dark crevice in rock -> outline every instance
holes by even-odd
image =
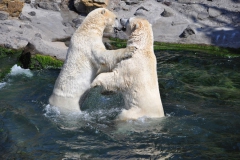
[[[187,27],[179,37],[182,38],[186,38],[191,35],[195,34],[194,30],[189,27]]]

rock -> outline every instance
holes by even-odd
[[[6,25],[5,25],[0,25],[0,32],[6,33],[11,31],[10,30]]]
[[[25,28],[29,29],[33,29],[34,28],[30,25],[26,24],[23,24],[19,26],[21,27],[19,28],[23,28],[21,29]]]
[[[25,3],[30,4],[31,2],[31,0],[25,0]]]
[[[40,54],[47,55],[54,57],[55,57],[60,60],[64,60],[66,59],[67,49],[69,49],[65,46],[64,42],[54,42],[46,41],[40,38],[35,36],[29,43],[28,45],[30,46],[31,50],[31,54],[36,54],[36,53]]]
[[[9,13],[8,13],[4,11],[0,11],[0,20],[4,20],[8,19]]]
[[[109,3],[109,0],[74,0],[74,5],[76,9],[79,13],[88,13],[97,8],[107,8]]]
[[[120,11],[122,9],[119,7],[115,7],[113,10],[116,12]]]
[[[29,15],[34,16],[36,15],[36,12],[32,11],[28,13]]]
[[[128,5],[138,4],[140,0],[125,0],[125,3]]]
[[[0,11],[4,11],[8,13],[9,13],[10,16],[14,17],[18,17],[22,11],[23,5],[24,7],[24,2],[23,2],[19,0],[1,0],[0,3]]]
[[[27,17],[21,13],[19,17],[20,20],[25,21],[30,21],[31,23],[31,19]]]
[[[83,4],[87,7],[91,7],[102,8],[106,8],[108,6],[109,2],[109,0],[82,0]]]
[[[210,15],[206,12],[202,12],[198,14],[197,18],[201,20],[207,19],[209,16]]]
[[[141,6],[141,7],[138,8],[134,14],[136,16],[145,16],[149,10]]]
[[[81,24],[83,21],[83,19],[76,18],[71,21],[74,23],[74,24],[77,29]]]
[[[121,9],[120,4],[122,1],[120,0],[109,0],[109,2],[107,8],[110,10],[116,11],[116,12],[120,10]]]
[[[184,3],[188,4],[195,3],[201,3],[206,0],[176,0],[180,3]]]
[[[161,14],[162,17],[170,17],[174,15],[169,11],[168,12],[165,8],[164,10]]]
[[[34,53],[34,49],[33,45],[32,45],[29,43],[28,43],[21,54],[19,58],[20,63],[21,61],[22,67],[25,69],[27,69],[31,66],[29,66],[31,62],[31,56],[33,51]]]
[[[179,37],[182,38],[186,38],[191,35],[195,34],[194,30],[189,27],[187,27]]]
[[[125,11],[129,11],[130,9],[131,8],[127,5],[123,6],[122,5],[122,9]]]
[[[222,14],[220,10],[221,9],[212,8],[208,8],[208,11],[209,17],[216,17]]]
[[[67,9],[70,10],[75,10],[74,4],[74,0],[61,0],[60,7],[61,8]]]
[[[57,3],[53,2],[39,2],[38,5],[39,8],[42,8],[47,10],[60,11],[60,9]]]
[[[71,27],[68,27],[64,29],[65,33],[69,35],[72,35],[73,34],[75,30]]]
[[[36,37],[38,37],[42,39],[42,37],[40,33],[36,33],[35,36]]]
[[[74,6],[77,12],[80,13],[86,13],[86,7],[82,2],[81,0],[74,0]]]
[[[238,13],[234,14],[232,17],[231,15],[233,23],[238,24],[240,24],[240,13]]]
[[[63,25],[67,27],[72,27],[72,24],[68,22],[62,22]]]
[[[7,48],[13,48],[11,44],[4,44],[4,47]]]
[[[168,1],[164,1],[163,4],[166,4],[164,5],[168,6],[172,5],[172,3]]]
[[[137,11],[139,10],[143,10],[148,11],[150,10],[145,8],[145,7],[142,6],[138,8]]]

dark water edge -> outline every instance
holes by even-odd
[[[100,89],[97,88],[91,91],[82,109],[84,110],[82,114],[72,114],[67,117],[59,116],[57,110],[48,106],[48,98],[52,92],[53,86],[60,70],[48,70],[32,71],[34,76],[16,75],[14,76],[10,75],[5,79],[6,85],[0,89],[0,159],[7,159],[122,159],[235,159],[239,159],[240,153],[240,58],[224,58],[197,52],[169,51],[160,51],[156,53],[158,65],[157,71],[158,71],[160,90],[166,117],[157,119],[142,118],[136,121],[122,122],[118,122],[114,121],[115,117],[119,114],[123,105],[121,95],[100,95]]]

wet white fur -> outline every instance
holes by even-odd
[[[112,31],[116,24],[116,15],[106,9],[101,8],[93,11],[87,16],[81,25],[75,32],[71,38],[70,45],[68,51],[67,56],[62,69],[55,83],[54,89],[49,101],[51,105],[59,107],[61,113],[76,112],[80,112],[80,105],[85,93],[90,89],[90,85],[96,76],[99,69],[101,67],[101,72],[106,71],[110,71],[111,67],[121,60],[122,56],[125,55],[125,49],[113,50],[110,51],[106,49],[102,41],[103,31],[107,29]]]
[[[100,85],[103,86],[103,89],[113,91],[117,91],[122,92],[125,103],[126,108],[122,112],[117,119],[124,120],[133,119],[137,119],[144,116],[155,118],[164,116],[164,113],[159,90],[156,63],[156,58],[154,54],[153,47],[153,35],[151,26],[148,21],[143,19],[137,18],[130,18],[127,28],[127,32],[131,33],[127,46],[135,46],[137,49],[134,54],[132,58],[122,61],[114,68],[112,72],[102,73],[96,77],[92,84],[92,87]]]

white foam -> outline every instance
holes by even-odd
[[[19,66],[18,67],[16,63],[11,69],[10,75],[14,75],[12,76],[18,75],[22,75],[23,74],[27,76],[28,77],[32,77],[33,75],[33,73],[28,69],[24,69]]]
[[[44,110],[45,111],[44,115],[47,117],[56,117],[60,115],[60,112],[58,108],[54,106],[52,106],[50,104],[46,105],[46,106]]]
[[[0,83],[0,89],[4,87],[6,84],[6,82],[2,82],[4,83]]]

